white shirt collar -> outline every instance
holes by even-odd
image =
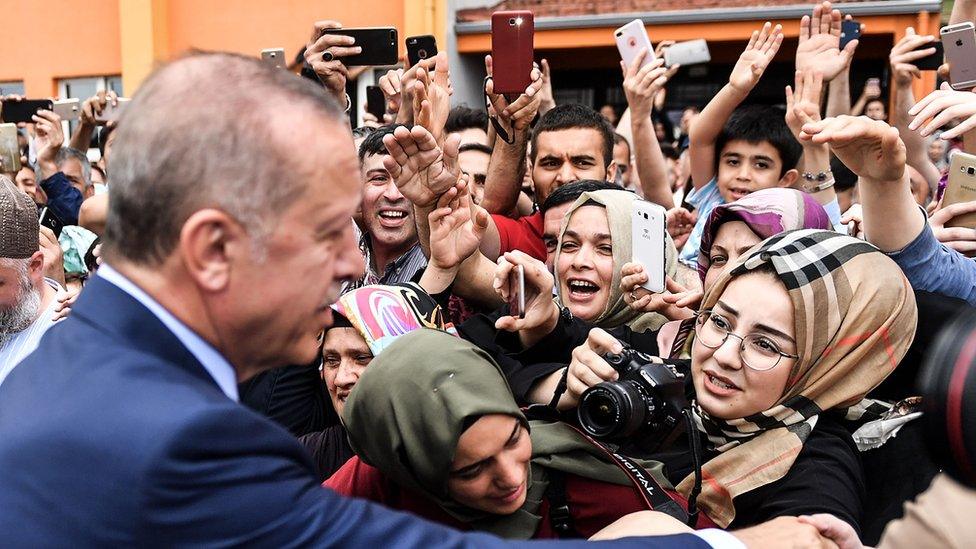
[[[236,372],[228,361],[211,345],[185,325],[148,294],[123,275],[103,262],[97,271],[97,276],[114,285],[138,301],[157,317],[177,338],[203,366],[221,389],[231,400],[238,401],[238,394]]]

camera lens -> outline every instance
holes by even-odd
[[[626,381],[621,382],[602,382],[583,393],[578,409],[578,417],[582,428],[590,435],[599,438],[612,438],[625,437],[634,433],[644,424],[646,414],[645,397],[633,383]]]
[[[514,26],[516,22],[514,17],[509,19],[509,24],[512,26]]]
[[[975,172],[976,174],[976,169],[975,169],[972,167],[968,167],[967,169],[967,173],[970,175],[974,175]]]
[[[425,59],[428,57],[427,52],[425,49],[420,49],[418,52],[418,54],[421,59]]]

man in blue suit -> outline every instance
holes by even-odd
[[[52,330],[0,388],[0,545],[7,547],[80,546],[379,546],[425,547],[500,546],[505,542],[483,534],[464,534],[362,501],[342,498],[318,485],[311,462],[288,432],[237,404],[236,383],[262,371],[287,363],[308,363],[317,353],[317,333],[332,320],[329,304],[337,297],[340,283],[362,275],[363,266],[350,225],[361,191],[351,135],[341,109],[319,89],[303,79],[236,55],[210,54],[188,57],[159,69],[141,87],[120,122],[112,160],[112,195],[103,247],[105,263],[79,299],[70,317]],[[709,547],[702,537],[687,535],[621,540],[614,546]],[[723,544],[742,545],[727,533],[712,532]]]

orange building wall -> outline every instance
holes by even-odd
[[[0,49],[0,81],[23,80],[28,94],[37,97],[54,95],[57,91],[56,79],[61,78],[100,75],[117,75],[121,73],[121,60],[119,30],[119,0],[0,0],[0,12],[3,16],[3,45]]]

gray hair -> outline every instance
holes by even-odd
[[[70,159],[74,159],[78,160],[81,166],[84,183],[86,189],[92,186],[91,173],[91,164],[86,154],[76,149],[69,147],[61,147],[58,152],[55,158],[55,165],[59,170],[63,167],[64,163]]]
[[[141,264],[159,264],[175,249],[183,223],[196,211],[205,208],[219,208],[244,226],[258,244],[271,232],[279,215],[300,197],[310,174],[301,154],[288,140],[296,130],[295,120],[307,120],[307,124],[344,123],[344,113],[335,100],[312,82],[248,57],[224,53],[195,53],[166,65],[150,75],[121,116],[108,170],[112,175],[112,190],[103,242],[105,254]]]

